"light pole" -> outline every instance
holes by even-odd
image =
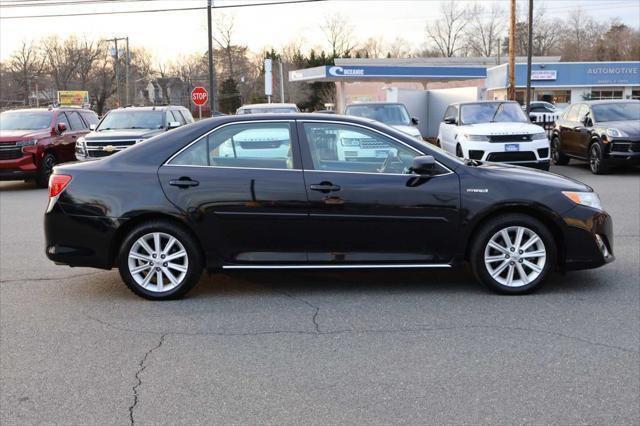
[[[115,62],[114,66],[116,85],[116,90],[118,105],[121,106],[121,97],[119,81],[119,60],[118,41],[126,41],[126,50],[125,73],[125,83],[126,87],[125,102],[128,106],[129,102],[129,72],[130,62],[129,41],[129,37],[115,37],[111,39],[104,40],[109,43],[114,42],[115,52],[114,58]]]
[[[212,16],[213,0],[207,0],[208,41],[208,57],[209,79],[209,92],[210,113],[213,117],[216,110],[216,86],[213,53],[212,21]]]
[[[528,117],[530,111],[531,95],[531,77],[532,57],[532,53],[533,45],[532,47],[533,21],[533,0],[529,0],[528,22],[528,35],[527,58],[527,76],[526,99],[526,112]]]

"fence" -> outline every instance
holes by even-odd
[[[553,130],[554,129],[556,120],[559,118],[559,114],[547,113],[530,113],[530,118],[533,124],[539,125],[544,129],[546,133],[548,138],[551,139]]]

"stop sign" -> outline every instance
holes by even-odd
[[[201,106],[207,103],[208,99],[208,94],[207,90],[203,87],[196,87],[192,90],[191,94],[192,100],[196,106]]]

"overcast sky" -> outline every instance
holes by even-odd
[[[251,50],[258,51],[265,47],[279,47],[294,40],[301,40],[305,48],[324,45],[324,38],[319,26],[325,14],[339,12],[352,22],[356,39],[381,36],[388,42],[400,36],[410,42],[413,48],[420,48],[425,42],[425,23],[438,17],[439,0],[329,0],[323,2],[302,4],[259,6],[214,10],[214,14],[222,11],[235,17],[235,43],[248,45]],[[36,39],[52,34],[64,37],[74,34],[96,39],[117,36],[129,36],[132,46],[146,46],[153,54],[156,62],[171,60],[179,55],[205,51],[207,47],[206,28],[206,12],[201,10],[119,15],[69,16],[50,18],[0,19],[0,59],[6,59],[22,40]],[[108,4],[97,3],[69,6],[7,7],[13,3],[37,2],[37,0],[0,0],[0,17],[5,18],[9,16],[145,10],[154,9],[200,7],[206,5],[206,0],[122,0]],[[640,28],[640,2],[635,0],[537,0],[535,5],[544,7],[547,15],[565,18],[570,11],[579,7],[599,20],[607,21],[616,18],[635,28]],[[214,0],[214,5],[245,4],[257,1],[262,3],[273,0]],[[471,6],[475,0],[459,0],[467,6]],[[518,0],[519,8],[526,8],[526,1]],[[507,9],[508,0],[500,0]],[[56,0],[38,0],[44,3]],[[57,0],[64,3],[72,0]]]

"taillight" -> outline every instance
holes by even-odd
[[[68,175],[58,174],[51,174],[49,182],[49,199],[58,196],[66,187],[72,179],[72,176]]]

